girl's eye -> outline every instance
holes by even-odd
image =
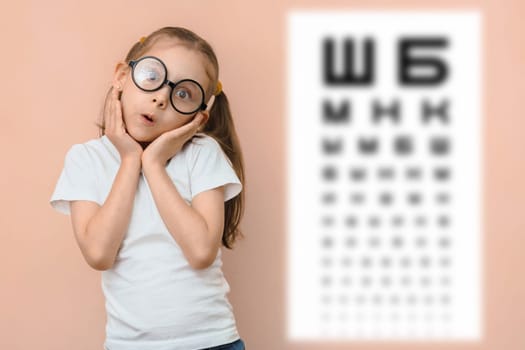
[[[149,71],[143,72],[145,73],[144,76],[147,80],[154,81],[159,79],[157,72],[153,70],[151,70]]]
[[[139,87],[146,89],[153,89],[157,87],[161,80],[161,76],[157,70],[151,69],[142,69],[135,72],[135,80]]]
[[[160,80],[160,76],[159,72],[155,69],[147,69],[149,70],[144,70],[142,73],[142,78],[145,80],[152,81],[156,81]]]
[[[188,91],[180,89],[175,92],[176,97],[180,98],[181,99],[186,99],[191,98],[191,97]]]

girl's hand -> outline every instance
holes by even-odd
[[[128,134],[125,127],[122,115],[122,108],[121,103],[118,97],[118,90],[114,87],[111,93],[109,104],[108,102],[104,111],[105,127],[105,133],[106,135],[117,149],[120,155],[122,161],[129,158],[141,159],[143,151],[141,145]]]
[[[147,146],[142,155],[142,166],[157,165],[164,167],[169,159],[173,157],[191,137],[193,137],[199,127],[205,118],[203,113],[199,111],[193,120],[182,126],[164,133],[158,137],[151,143]]]

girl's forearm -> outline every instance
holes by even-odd
[[[145,174],[158,210],[168,230],[182,250],[186,258],[192,267],[197,268],[203,268],[208,266],[210,261],[213,261],[217,252],[216,245],[204,219],[197,211],[187,204],[180,194],[167,173],[165,168],[159,165],[151,165],[143,164]]]
[[[85,238],[102,269],[108,269],[113,265],[123,239],[128,228],[140,174],[141,164],[140,159],[130,159],[123,159],[115,178],[109,194],[105,202],[89,222],[86,229]]]

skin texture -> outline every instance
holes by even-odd
[[[108,269],[113,265],[128,227],[134,198],[141,171],[146,178],[157,208],[170,233],[181,248],[191,267],[198,269],[206,268],[212,264],[220,247],[224,223],[224,186],[202,192],[195,196],[190,206],[182,198],[166,171],[166,164],[210,117],[207,111],[200,111],[195,116],[179,114],[171,105],[169,99],[170,88],[166,85],[156,92],[145,92],[136,87],[130,75],[131,70],[126,62],[118,62],[115,71],[112,96],[104,112],[106,126],[105,134],[118,150],[121,158],[121,164],[107,199],[103,206],[89,201],[73,201],[71,205],[73,227],[78,244],[88,264],[98,270]],[[167,66],[169,80],[176,81],[186,78],[195,79],[207,91],[211,82],[207,62],[201,54],[189,49],[172,39],[161,39],[142,56],[150,55],[160,58]],[[142,113],[154,115],[155,124],[151,126],[142,123]]]

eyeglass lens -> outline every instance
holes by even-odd
[[[166,82],[167,71],[161,61],[153,58],[145,58],[136,62],[133,71],[133,80],[138,87],[146,91],[154,91],[159,89]],[[191,80],[181,80],[174,85],[171,94],[171,102],[177,111],[184,113],[192,113],[198,110],[201,106],[203,102],[203,92],[200,86],[195,82]]]

